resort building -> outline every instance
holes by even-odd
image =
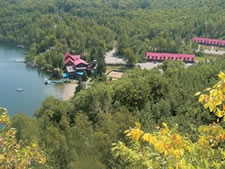
[[[202,45],[207,45],[221,47],[225,47],[225,40],[210,39],[206,38],[195,37],[191,40],[194,42]]]
[[[82,76],[84,72],[85,71],[89,70],[88,63],[80,58],[80,55],[71,55],[68,51],[66,54],[65,52],[64,59],[64,65],[65,71],[69,77],[73,78],[77,76]]]
[[[189,54],[179,54],[163,53],[155,53],[147,52],[146,54],[146,58],[151,61],[156,61],[161,62],[165,60],[174,60],[183,61],[188,63],[192,63],[195,62],[195,55]]]

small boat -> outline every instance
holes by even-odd
[[[18,92],[22,92],[23,90],[23,88],[17,88],[16,91]]]
[[[45,79],[44,84],[46,84],[46,85],[51,83],[52,82],[47,79]]]
[[[18,48],[25,48],[25,46],[23,45],[17,45]]]

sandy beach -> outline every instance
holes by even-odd
[[[77,83],[65,83],[61,84],[56,84],[55,86],[58,91],[58,93],[62,93],[60,95],[56,96],[58,98],[65,101],[66,100],[70,99],[74,94],[76,86],[77,86]]]
[[[69,84],[65,84],[64,87],[62,94],[62,98],[64,101],[69,99],[74,95],[75,89],[77,85],[76,83],[67,83]]]

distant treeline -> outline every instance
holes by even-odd
[[[104,52],[112,48],[116,41],[119,56],[123,57],[125,50],[130,49],[137,59],[144,60],[146,51],[167,52],[192,53],[192,47],[190,43],[193,36],[196,36],[225,39],[225,35],[224,26],[225,28],[224,8],[225,0],[216,0],[212,1],[208,0],[142,0],[138,1],[132,0],[114,0],[108,1],[98,0],[94,1],[86,0],[50,0],[46,1],[42,0],[1,0],[0,5],[0,41],[13,41],[28,46],[30,50],[26,58],[29,61],[34,62],[47,70],[52,70],[58,67],[63,68],[63,54],[67,51],[77,54],[83,55],[87,61],[91,61],[97,57],[92,51],[98,49]]]
[[[92,51],[99,47],[103,53],[107,50],[111,49],[116,42],[118,54],[123,57],[125,50],[130,49],[137,59],[144,60],[146,51],[167,52],[192,53],[192,48],[190,42],[193,36],[198,36],[216,38],[225,38],[225,34],[224,27],[225,27],[224,8],[225,0],[219,0],[212,1],[206,0],[192,0],[188,1],[182,0],[115,0],[108,1],[98,0],[94,1],[86,0],[50,0],[46,1],[42,0],[2,0],[0,7],[0,41],[12,41],[23,44],[29,47],[30,51],[26,58],[29,61],[33,62],[47,70],[51,70],[63,67],[63,61],[62,56],[66,51],[70,51],[75,54],[80,54],[86,57],[89,62],[97,57]]]

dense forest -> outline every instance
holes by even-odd
[[[130,164],[123,161],[113,157],[111,150],[112,144],[118,141],[129,142],[123,132],[127,129],[134,126],[135,122],[142,124],[142,130],[149,132],[155,132],[165,121],[170,129],[177,125],[176,130],[182,136],[189,137],[189,140],[196,141],[199,136],[199,132],[197,128],[203,125],[209,125],[214,123],[217,119],[215,115],[198,103],[198,97],[194,97],[195,93],[215,84],[219,79],[217,75],[225,66],[224,58],[207,63],[200,63],[185,69],[183,62],[165,61],[162,66],[149,71],[138,69],[139,68],[127,72],[122,79],[110,83],[98,82],[94,83],[91,87],[78,93],[69,101],[61,101],[52,97],[46,98],[39,109],[34,113],[34,117],[29,117],[21,113],[12,118],[12,127],[17,129],[16,139],[25,141],[27,144],[36,143],[44,153],[46,157],[46,163],[43,165],[37,165],[37,168],[80,168],[84,169],[125,168],[129,168]],[[225,124],[221,123],[222,127]]]
[[[221,120],[224,115],[212,113],[206,106],[199,103],[195,93],[212,86],[219,81],[218,74],[225,69],[224,56],[220,58],[197,63],[187,68],[183,62],[173,61],[166,61],[157,68],[150,70],[142,70],[137,68],[127,71],[120,80],[102,82],[96,81],[87,89],[83,89],[78,92],[68,101],[62,101],[52,97],[46,98],[39,109],[34,112],[34,116],[30,117],[20,113],[10,119],[4,114],[6,110],[0,109],[0,122],[7,125],[1,129],[0,145],[7,146],[7,150],[0,146],[0,164],[6,168],[25,168],[29,166],[40,169],[128,169],[167,168],[172,164],[176,164],[168,158],[162,158],[164,154],[172,154],[171,159],[176,159],[180,152],[169,152],[162,150],[152,153],[152,148],[158,145],[150,139],[150,133],[154,133],[152,139],[158,139],[159,143],[163,142],[161,138],[169,142],[174,142],[165,134],[177,132],[181,134],[172,138],[187,145],[185,149],[191,153],[192,142],[205,143],[207,138],[211,141],[215,137],[204,137],[203,133],[209,130],[206,126],[221,122],[219,126],[215,127],[217,134],[223,131],[224,124]],[[29,51],[25,59],[49,70],[63,67],[63,55],[67,50],[74,54],[81,54],[87,61],[104,60],[104,52],[116,47],[118,56],[124,57],[127,51],[131,51],[139,61],[145,60],[145,51],[192,53],[191,38],[197,36],[225,39],[225,19],[224,14],[225,0],[219,0],[118,0],[17,0],[0,0],[0,42],[13,42],[26,45]],[[197,167],[202,168],[224,168],[224,134],[215,139],[221,140],[218,144],[214,144],[204,157],[204,152],[196,146],[196,154],[187,157],[192,164],[189,168]],[[139,154],[150,153],[155,157],[151,159],[139,158]],[[180,159],[178,167],[186,165],[185,160]],[[143,144],[138,142],[137,135],[145,141]],[[147,147],[146,142],[151,143],[153,147]],[[32,156],[38,157],[31,163]],[[132,144],[131,139],[137,144]],[[202,140],[198,142],[199,136]],[[18,154],[15,158],[14,154]]]
[[[192,53],[191,42],[192,36],[196,36],[225,39],[224,24],[224,0],[218,0],[213,1],[205,0],[192,0],[188,1],[182,0],[142,0],[138,1],[134,0],[126,0],[94,1],[86,0],[82,1],[78,0],[50,0],[46,1],[42,0],[1,0],[0,5],[0,41],[11,41],[26,45],[30,49],[26,59],[48,70],[63,67],[63,54],[67,51],[77,54],[81,54],[86,60],[90,62],[97,57],[92,51],[98,49],[104,53],[116,45],[119,56],[124,57],[124,51],[130,48],[140,62],[144,60],[146,51]]]

